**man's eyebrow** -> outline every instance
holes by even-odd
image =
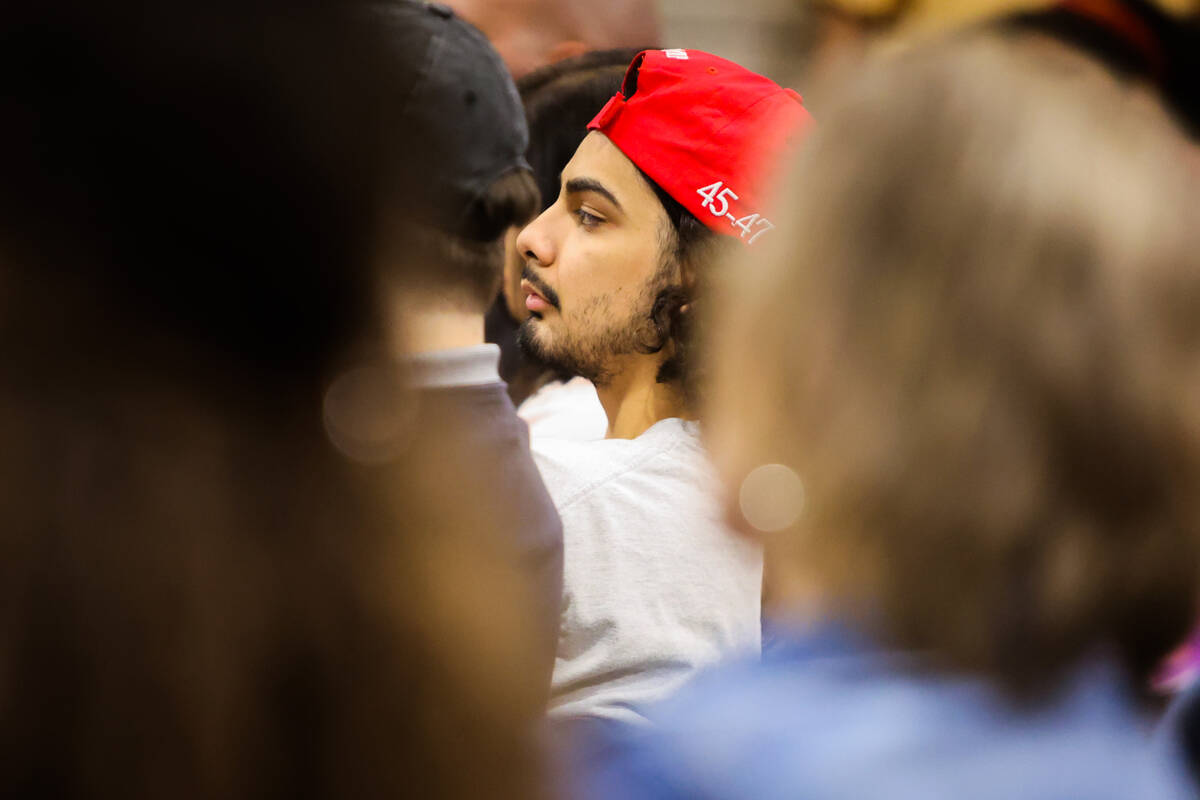
[[[617,209],[623,211],[623,207],[612,192],[599,182],[593,179],[584,177],[574,178],[566,182],[565,189],[568,194],[586,192],[593,192],[603,197],[613,204]]]

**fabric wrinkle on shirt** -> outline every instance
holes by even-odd
[[[724,526],[716,494],[716,478],[701,445],[697,423],[671,418],[659,421],[638,438],[582,442],[541,438],[532,441],[535,460],[562,518],[564,533],[564,594],[558,653],[555,663],[550,712],[553,717],[598,717],[637,724],[645,722],[640,707],[671,695],[699,670],[732,655],[756,654],[760,646],[761,548]]]

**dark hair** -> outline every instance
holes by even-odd
[[[673,345],[672,355],[660,365],[656,378],[659,383],[680,381],[690,404],[695,405],[702,381],[700,365],[695,348],[696,299],[704,294],[710,265],[717,260],[722,244],[720,235],[708,228],[692,213],[639,169],[640,173],[660,201],[670,223],[670,230],[664,232],[662,251],[664,268],[677,263],[684,279],[682,284],[669,285],[658,292],[651,309],[655,338],[643,345],[643,353],[658,353],[669,344]]]
[[[372,79],[382,107],[377,124],[387,142],[379,180],[386,212],[381,244],[386,279],[395,279],[397,268],[413,280],[403,286],[482,312],[495,296],[503,271],[502,238],[511,226],[525,222],[537,207],[537,187],[520,159],[527,135],[512,81],[501,60],[477,29],[451,14],[442,15],[418,0],[373,0],[367,21],[377,27],[386,50],[376,64],[377,73]],[[468,71],[454,75],[455,65]],[[459,54],[449,57],[447,48]]]
[[[530,136],[527,159],[532,166],[544,209],[552,205],[558,196],[560,175],[587,133],[586,125],[619,89],[629,63],[640,50],[625,48],[591,52],[546,66],[523,77],[516,83],[524,105]]]
[[[500,288],[503,266],[503,234],[512,226],[522,224],[533,215],[537,207],[537,188],[531,175],[522,169],[501,176],[468,210],[466,226],[462,233],[453,233],[418,222],[400,224],[394,232],[399,250],[394,260],[401,264],[409,287],[434,291],[474,310],[484,310],[493,302]]]
[[[490,185],[485,193],[476,200],[468,210],[461,238],[475,242],[492,242],[501,238],[509,228],[530,218],[537,208],[537,187],[533,176],[522,168],[502,176]]]
[[[77,368],[111,368],[115,361],[137,364],[168,340],[197,351],[179,371],[194,378],[207,358],[222,359],[222,373],[234,368],[306,377],[315,362],[330,364],[373,321],[370,275],[336,265],[365,263],[374,219],[374,169],[380,152],[373,128],[347,131],[348,121],[370,119],[370,92],[337,88],[366,67],[350,48],[368,49],[369,36],[342,27],[316,33],[319,11],[302,13],[287,24],[268,22],[271,0],[252,0],[244,11],[223,0],[209,13],[171,0],[140,14],[137,34],[101,19],[126,7],[124,0],[96,5],[70,0],[52,24],[34,8],[7,16],[0,31],[0,174],[0,244],[13,264],[6,265],[5,295],[25,297],[0,313],[0,329],[24,327],[22,336],[6,330],[0,347],[32,351],[29,367],[54,365],[64,352],[74,361],[85,349],[105,347],[92,359],[78,357]],[[326,73],[314,63],[326,59],[342,59]],[[88,48],[71,46],[71,35],[83,36]]]
[[[505,577],[506,557],[478,526],[417,492],[412,478],[440,454],[411,448],[391,464],[370,468],[342,456],[326,435],[322,415],[334,375],[383,347],[371,260],[382,154],[368,55],[378,44],[370,26],[345,25],[345,2],[302,8],[278,0],[63,1],[7,8],[0,26],[0,439],[0,751],[0,795],[18,797],[434,797],[529,797],[537,772],[526,730],[536,707],[517,674],[522,635],[490,633],[523,612],[506,603],[521,587]],[[409,398],[399,393],[385,406],[402,413]]]

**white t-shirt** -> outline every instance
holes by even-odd
[[[585,378],[575,377],[565,382],[555,381],[545,384],[523,402],[518,409],[518,414],[529,426],[531,439],[544,438],[569,439],[579,441],[592,441],[603,439],[607,431],[607,418],[593,384]]]
[[[532,442],[535,460],[562,519],[564,532],[564,596],[559,646],[554,670],[550,711],[554,717],[597,716],[631,722],[645,722],[637,710],[678,690],[697,670],[734,654],[757,653],[760,646],[761,548],[722,524],[714,474],[700,445],[697,424],[672,418],[660,421],[636,439],[581,442],[541,438]]]

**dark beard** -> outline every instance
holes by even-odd
[[[614,377],[609,365],[613,357],[637,353],[658,353],[666,343],[654,314],[659,300],[665,296],[683,292],[682,288],[672,283],[674,262],[665,256],[658,268],[642,288],[638,304],[642,309],[621,325],[611,326],[602,333],[568,335],[567,331],[563,332],[564,337],[549,347],[536,336],[535,327],[543,317],[536,312],[522,323],[517,333],[517,344],[523,352],[561,374],[583,376],[599,388],[608,385]],[[546,296],[557,309],[561,309],[557,295],[533,276],[525,275],[535,286],[547,292]]]
[[[567,348],[559,348],[559,352],[552,353],[537,340],[532,326],[541,318],[530,317],[520,324],[516,337],[518,346],[523,353],[543,364],[548,368],[564,376],[581,376],[598,386],[606,385],[612,378],[611,372],[603,366],[602,359],[604,353],[594,351],[598,348],[589,348],[587,353],[572,352]]]

